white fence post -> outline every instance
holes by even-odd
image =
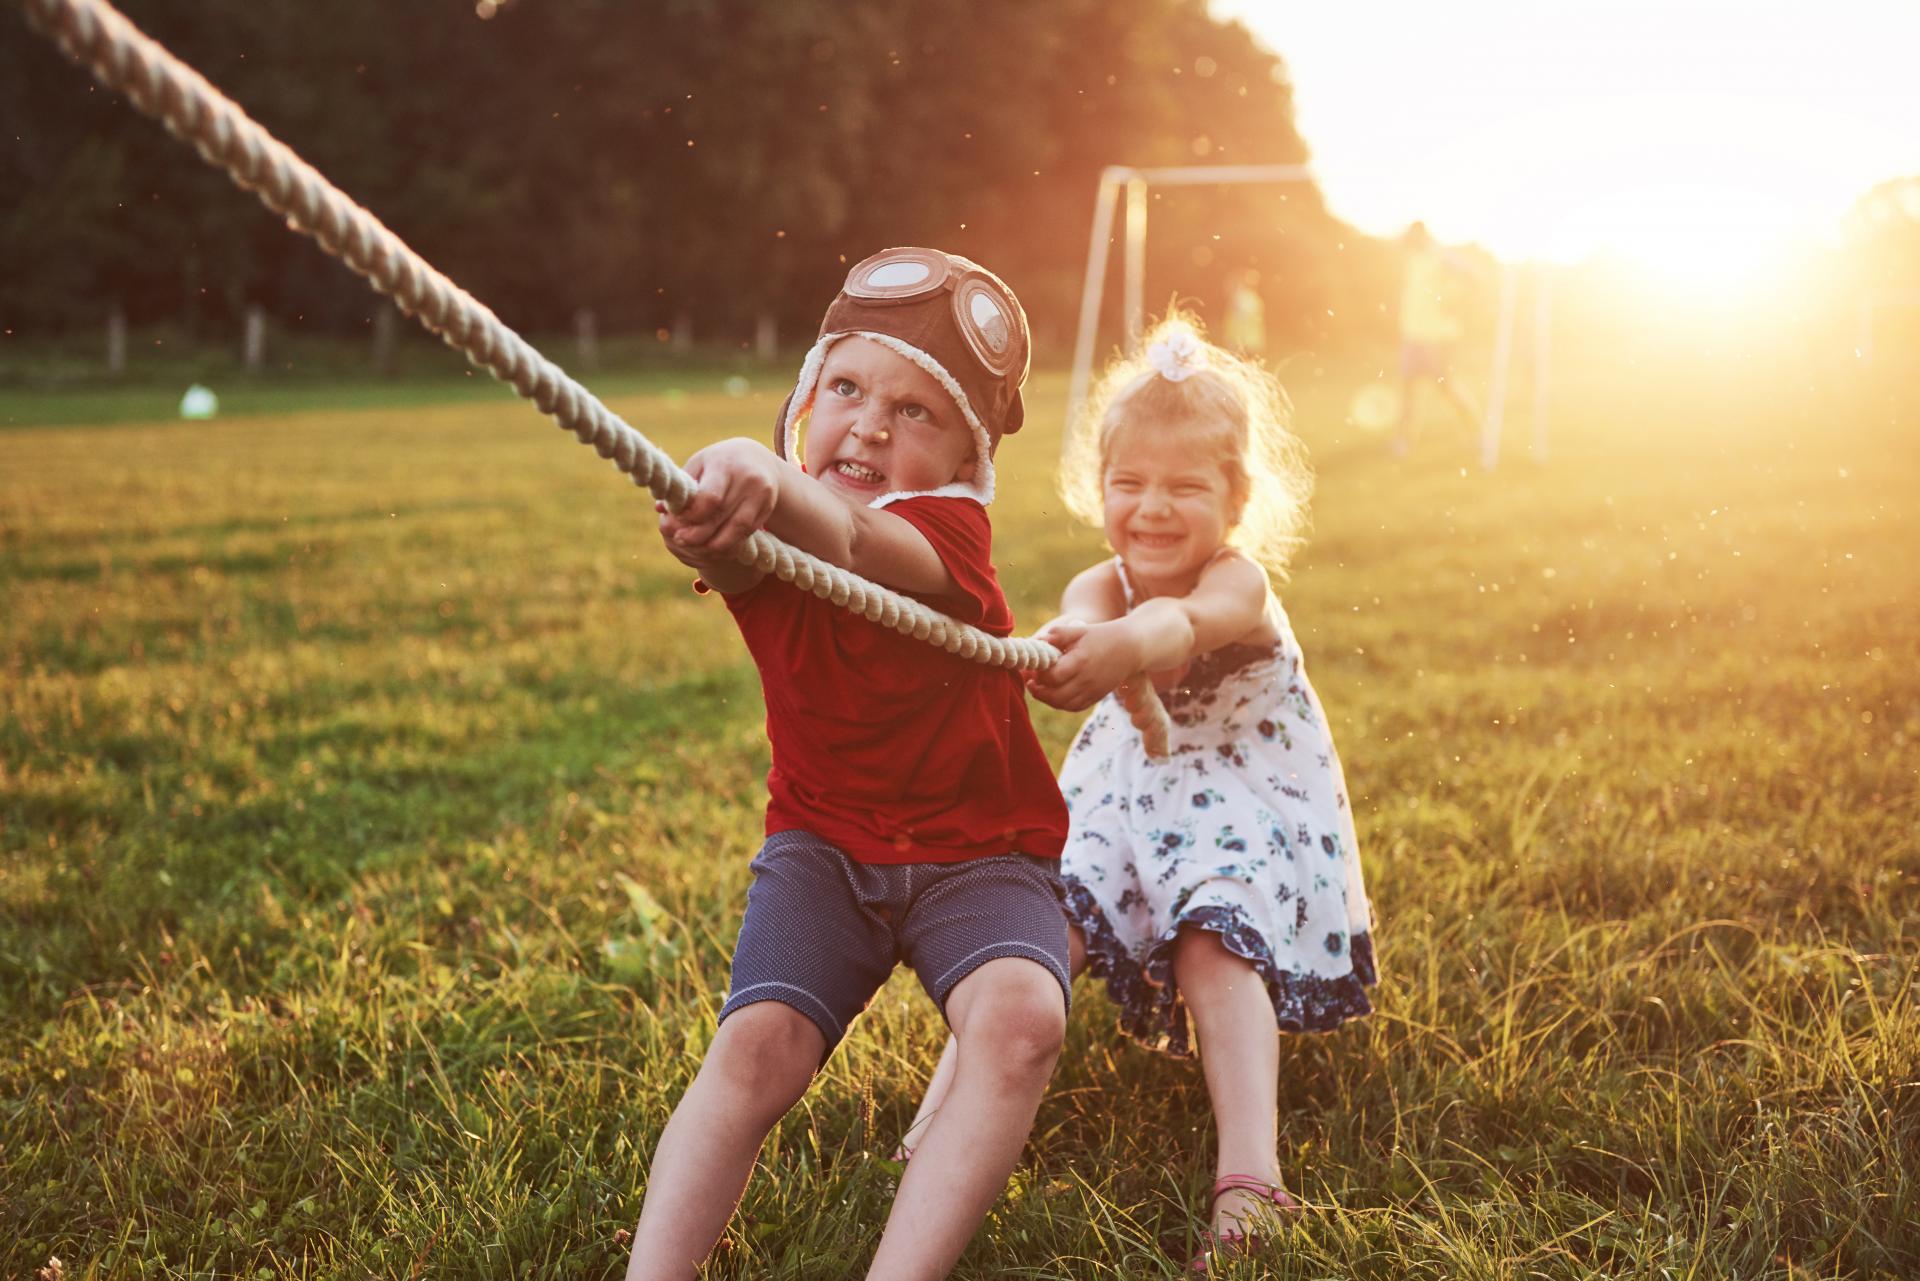
[[[127,347],[127,323],[123,308],[117,302],[108,313],[106,327],[106,360],[108,376],[115,378],[123,376],[126,369]]]
[[[577,360],[582,369],[590,370],[598,368],[597,316],[592,309],[583,307],[576,310],[573,316],[573,323]]]
[[[243,366],[250,373],[258,373],[264,365],[266,338],[266,316],[263,307],[257,304],[249,304],[244,315]]]
[[[385,376],[391,372],[396,341],[396,308],[382,298],[377,303],[372,319],[371,354],[374,373]]]

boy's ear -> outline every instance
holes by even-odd
[[[957,471],[954,479],[959,482],[970,483],[975,479],[979,469],[977,454],[964,462]]]

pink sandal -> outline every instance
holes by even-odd
[[[1226,1263],[1257,1251],[1263,1243],[1258,1233],[1229,1229],[1216,1232],[1209,1227],[1201,1233],[1202,1249],[1188,1262],[1188,1271],[1202,1275],[1208,1274],[1215,1263]],[[1298,1213],[1302,1208],[1300,1203],[1279,1186],[1249,1175],[1227,1175],[1215,1181],[1208,1203],[1209,1220],[1219,1198],[1230,1190],[1255,1193],[1282,1214]]]

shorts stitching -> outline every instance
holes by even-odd
[[[740,997],[765,988],[775,988],[799,994],[816,1007],[835,1030],[831,1040],[836,1041],[844,1037],[846,1029],[834,1017],[830,1008],[814,994],[796,985],[777,981],[764,981],[730,994],[723,1008],[727,1011],[736,1012],[741,1006]],[[772,998],[759,998],[746,1004],[759,1003],[760,999]],[[793,1004],[784,1001],[778,1003]]]
[[[1024,959],[1035,960],[1066,989],[1064,975],[1055,968],[1055,959],[1046,955],[1044,951],[1033,944],[1015,939],[1004,939],[978,948],[952,965],[933,986],[950,995],[951,987],[948,982],[952,975],[977,957],[1000,948],[1019,948],[1031,950],[1033,956],[1025,952],[1000,954],[1006,956],[1017,955]]]

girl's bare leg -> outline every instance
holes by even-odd
[[[1252,964],[1229,951],[1214,932],[1186,928],[1175,941],[1174,978],[1193,1019],[1217,1131],[1216,1179],[1230,1174],[1249,1175],[1279,1187],[1277,1120],[1278,1036],[1273,1007],[1264,984]],[[1214,1204],[1213,1228],[1257,1227],[1263,1202],[1256,1194],[1230,1190]]]

